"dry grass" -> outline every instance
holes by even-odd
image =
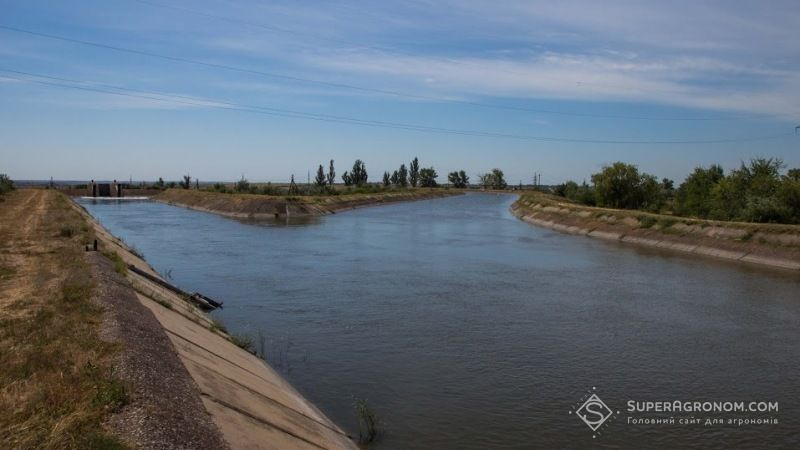
[[[90,229],[64,196],[53,191],[20,190],[8,194],[0,212],[0,311],[0,447],[4,448],[103,449],[126,448],[123,444],[102,428],[105,417],[128,401],[126,388],[113,374],[110,361],[116,350],[115,345],[101,340],[97,334],[103,311],[93,299],[95,284],[81,247],[93,240]]]

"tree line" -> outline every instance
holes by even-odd
[[[726,174],[721,166],[697,167],[676,189],[672,180],[665,178],[659,179],[654,175],[639,172],[636,166],[620,162],[603,167],[601,171],[591,176],[591,184],[570,181],[555,187],[556,194],[586,205],[625,209],[635,209],[653,212],[663,212],[706,219],[744,221],[749,222],[800,223],[800,169],[794,168],[784,172],[786,167],[781,158],[755,158]]]
[[[337,175],[333,159],[329,161],[327,171],[323,163],[318,166],[312,183],[305,186],[297,184],[292,173],[288,187],[276,186],[269,182],[260,186],[252,183],[243,177],[231,187],[225,183],[216,183],[204,188],[209,191],[245,193],[271,195],[337,195],[341,193],[364,193],[379,192],[391,189],[421,188],[435,188],[440,186],[438,182],[439,174],[433,166],[421,168],[419,160],[416,156],[408,165],[404,163],[392,172],[384,172],[380,182],[370,183],[366,164],[358,158],[350,169],[341,174],[341,180],[345,190],[339,190],[334,187]],[[502,170],[496,168],[489,172],[479,175],[480,186],[486,189],[507,189],[507,184]],[[449,183],[453,188],[464,189],[470,187],[470,178],[464,170],[450,172],[447,177]],[[192,179],[187,173],[182,181],[166,183],[160,178],[153,188],[178,187],[189,190],[192,186]],[[195,188],[199,189],[199,182],[194,179]]]

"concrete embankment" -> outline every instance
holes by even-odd
[[[418,189],[369,194],[347,194],[331,196],[286,197],[248,194],[233,194],[181,189],[170,189],[153,197],[153,199],[164,203],[236,218],[262,219],[278,217],[307,216],[317,216],[331,214],[341,211],[363,207],[400,202],[438,198],[462,194],[462,191],[446,189]]]
[[[158,324],[168,338],[169,345],[190,377],[204,411],[182,410],[172,413],[193,416],[209,415],[225,443],[232,449],[353,449],[357,448],[349,436],[299,393],[263,360],[235,345],[230,336],[209,317],[181,296],[161,285],[124,268],[114,284],[114,289],[123,290],[128,302],[137,302],[148,315],[146,319]],[[162,280],[159,274],[120,240],[112,235],[79,206],[75,205],[94,229],[102,253],[119,255],[117,265],[124,267],[131,264]],[[204,448],[220,448],[211,440]],[[165,373],[165,379],[169,380],[171,374]],[[171,430],[179,435],[182,430]]]
[[[589,236],[606,240],[712,257],[769,267],[800,271],[800,226],[792,225],[737,223],[702,220],[638,212],[588,207],[567,202],[546,194],[535,193],[521,196],[512,206],[512,213],[526,222],[565,233]]]

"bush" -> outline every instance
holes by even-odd
[[[657,223],[657,219],[655,217],[651,216],[641,216],[637,219],[639,220],[640,228],[648,229],[650,228]]]
[[[251,188],[250,184],[247,179],[246,180],[243,176],[235,185],[234,190],[239,193],[245,193],[250,192]]]
[[[12,180],[5,174],[0,174],[0,194],[4,194],[14,189],[14,185]]]

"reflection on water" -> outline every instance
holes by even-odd
[[[288,227],[313,225],[322,223],[323,219],[319,216],[295,216],[279,216],[272,218],[262,218],[256,219],[242,218],[234,219],[243,224],[267,227]]]
[[[471,449],[498,448],[771,448],[800,446],[800,384],[800,348],[796,343],[800,320],[800,280],[797,275],[756,269],[717,261],[607,243],[531,227],[508,214],[511,196],[474,195],[368,208],[320,218],[303,226],[256,225],[156,203],[85,205],[110,230],[138,248],[159,271],[171,270],[176,284],[225,301],[225,309],[217,313],[233,332],[263,333],[265,352],[294,385],[341,425],[356,434],[355,399],[366,399],[385,424],[386,434],[378,449],[434,448]],[[627,400],[780,401],[779,424],[742,427],[628,425]],[[596,437],[570,410],[591,387],[619,415]],[[673,414],[676,419],[701,414]]]

